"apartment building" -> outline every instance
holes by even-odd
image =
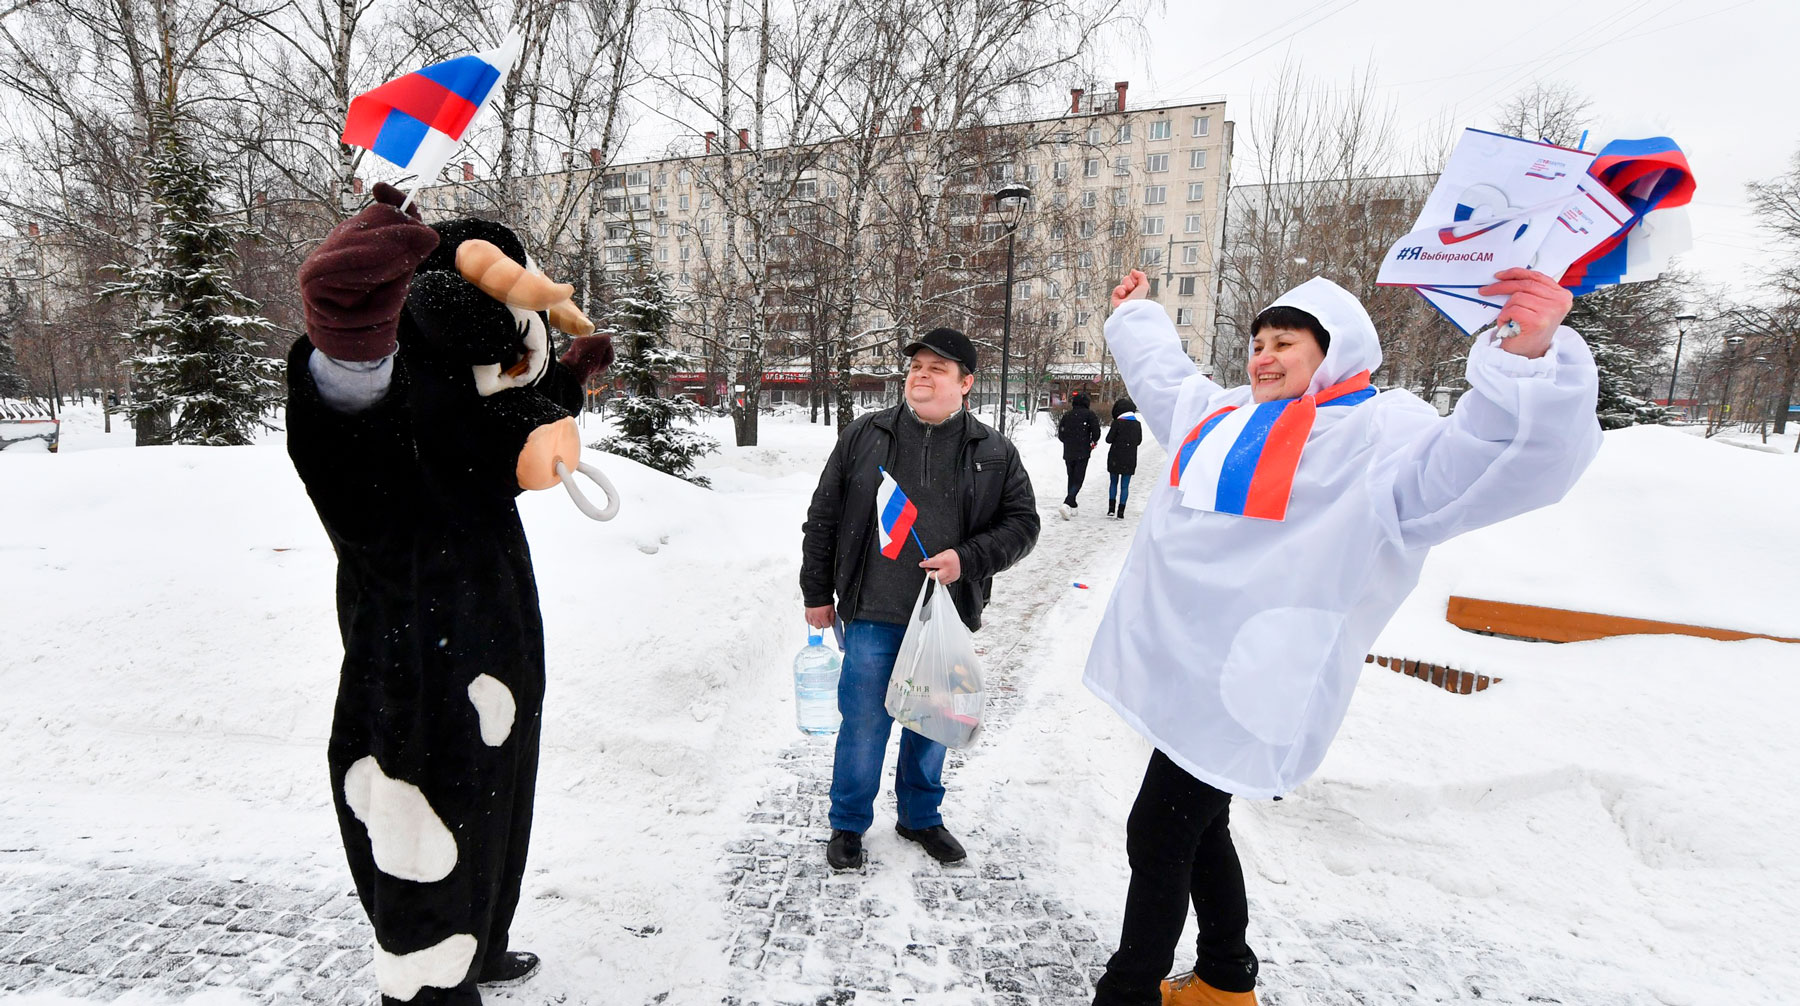
[[[987,347],[1002,343],[1005,232],[992,196],[1003,185],[1024,184],[1032,192],[1015,232],[1010,393],[1015,409],[1058,403],[1071,391],[1117,380],[1101,334],[1111,286],[1131,267],[1148,273],[1190,356],[1203,363],[1210,357],[1233,128],[1222,100],[1133,108],[1124,81],[1105,91],[1075,87],[1061,115],[981,126],[998,140],[945,181],[946,230],[970,250],[962,285],[984,290],[943,323],[958,325]],[[726,391],[722,341],[707,324],[708,300],[731,281],[733,225],[717,175],[723,158],[753,155],[748,129],[734,136],[696,136],[692,154],[604,166],[592,151],[587,165],[527,179],[523,226],[535,237],[587,258],[585,266],[617,275],[645,261],[666,273],[689,304],[676,328],[687,349],[710,362],[706,371],[677,375],[681,389],[710,402]],[[769,300],[778,330],[762,347],[764,400],[802,396],[819,378],[818,332],[804,308],[821,271],[790,240],[827,220],[849,192],[838,141],[761,151],[764,185],[779,185],[788,199],[768,225]],[[894,341],[874,343],[853,362],[853,385],[865,405],[894,400],[900,360]],[[479,210],[484,184],[466,164],[461,182],[423,189],[420,199],[430,215]],[[914,108],[892,126],[898,166],[911,134],[926,134],[922,109]],[[860,253],[875,256],[895,254],[880,225],[886,209],[875,207]],[[998,391],[998,349],[988,350],[977,400],[991,403]],[[856,327],[879,328],[888,320],[872,305]],[[897,165],[875,179],[883,194]]]

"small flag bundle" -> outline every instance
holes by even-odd
[[[877,492],[875,505],[881,554],[890,559],[897,559],[903,551],[907,537],[911,534],[917,517],[917,509],[892,477],[883,469],[881,473],[881,484]]]
[[[455,152],[469,124],[500,87],[519,52],[519,37],[510,34],[500,48],[439,62],[393,80],[351,99],[341,141],[364,149],[427,182],[434,178]]]

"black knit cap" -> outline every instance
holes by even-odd
[[[975,346],[969,338],[959,331],[944,326],[932,330],[905,345],[901,352],[910,357],[920,349],[928,349],[942,357],[960,363],[967,372],[973,374],[977,369],[977,356]]]

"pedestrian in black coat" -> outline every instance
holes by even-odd
[[[1063,445],[1063,456],[1068,474],[1068,490],[1062,506],[1072,509],[1078,506],[1076,497],[1085,479],[1086,470],[1093,449],[1100,442],[1102,430],[1100,422],[1090,406],[1089,397],[1084,393],[1076,393],[1071,400],[1071,408],[1059,421],[1058,436]]]
[[[1107,462],[1107,470],[1109,474],[1108,502],[1108,515],[1123,519],[1131,480],[1136,471],[1138,450],[1143,438],[1142,425],[1136,413],[1135,403],[1126,395],[1114,402],[1112,410],[1113,421],[1105,439],[1110,444]]]

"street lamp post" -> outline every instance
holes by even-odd
[[[1696,316],[1692,314],[1680,314],[1676,318],[1678,329],[1678,341],[1673,363],[1669,387],[1665,401],[1666,406],[1672,408],[1675,388],[1686,324],[1696,320]]]
[[[1737,351],[1745,341],[1744,337],[1735,335],[1726,338],[1727,354],[1727,369],[1721,404],[1723,417],[1717,427],[1722,429],[1731,412],[1731,386],[1735,371]]]
[[[999,189],[994,195],[995,206],[1002,214],[1002,220],[1007,232],[1007,264],[1004,296],[1002,352],[997,428],[999,433],[1004,437],[1009,406],[1007,395],[1010,355],[1010,322],[1014,277],[1014,246],[1017,227],[1022,218],[1030,193],[1029,187],[1021,184],[1010,184]]]

